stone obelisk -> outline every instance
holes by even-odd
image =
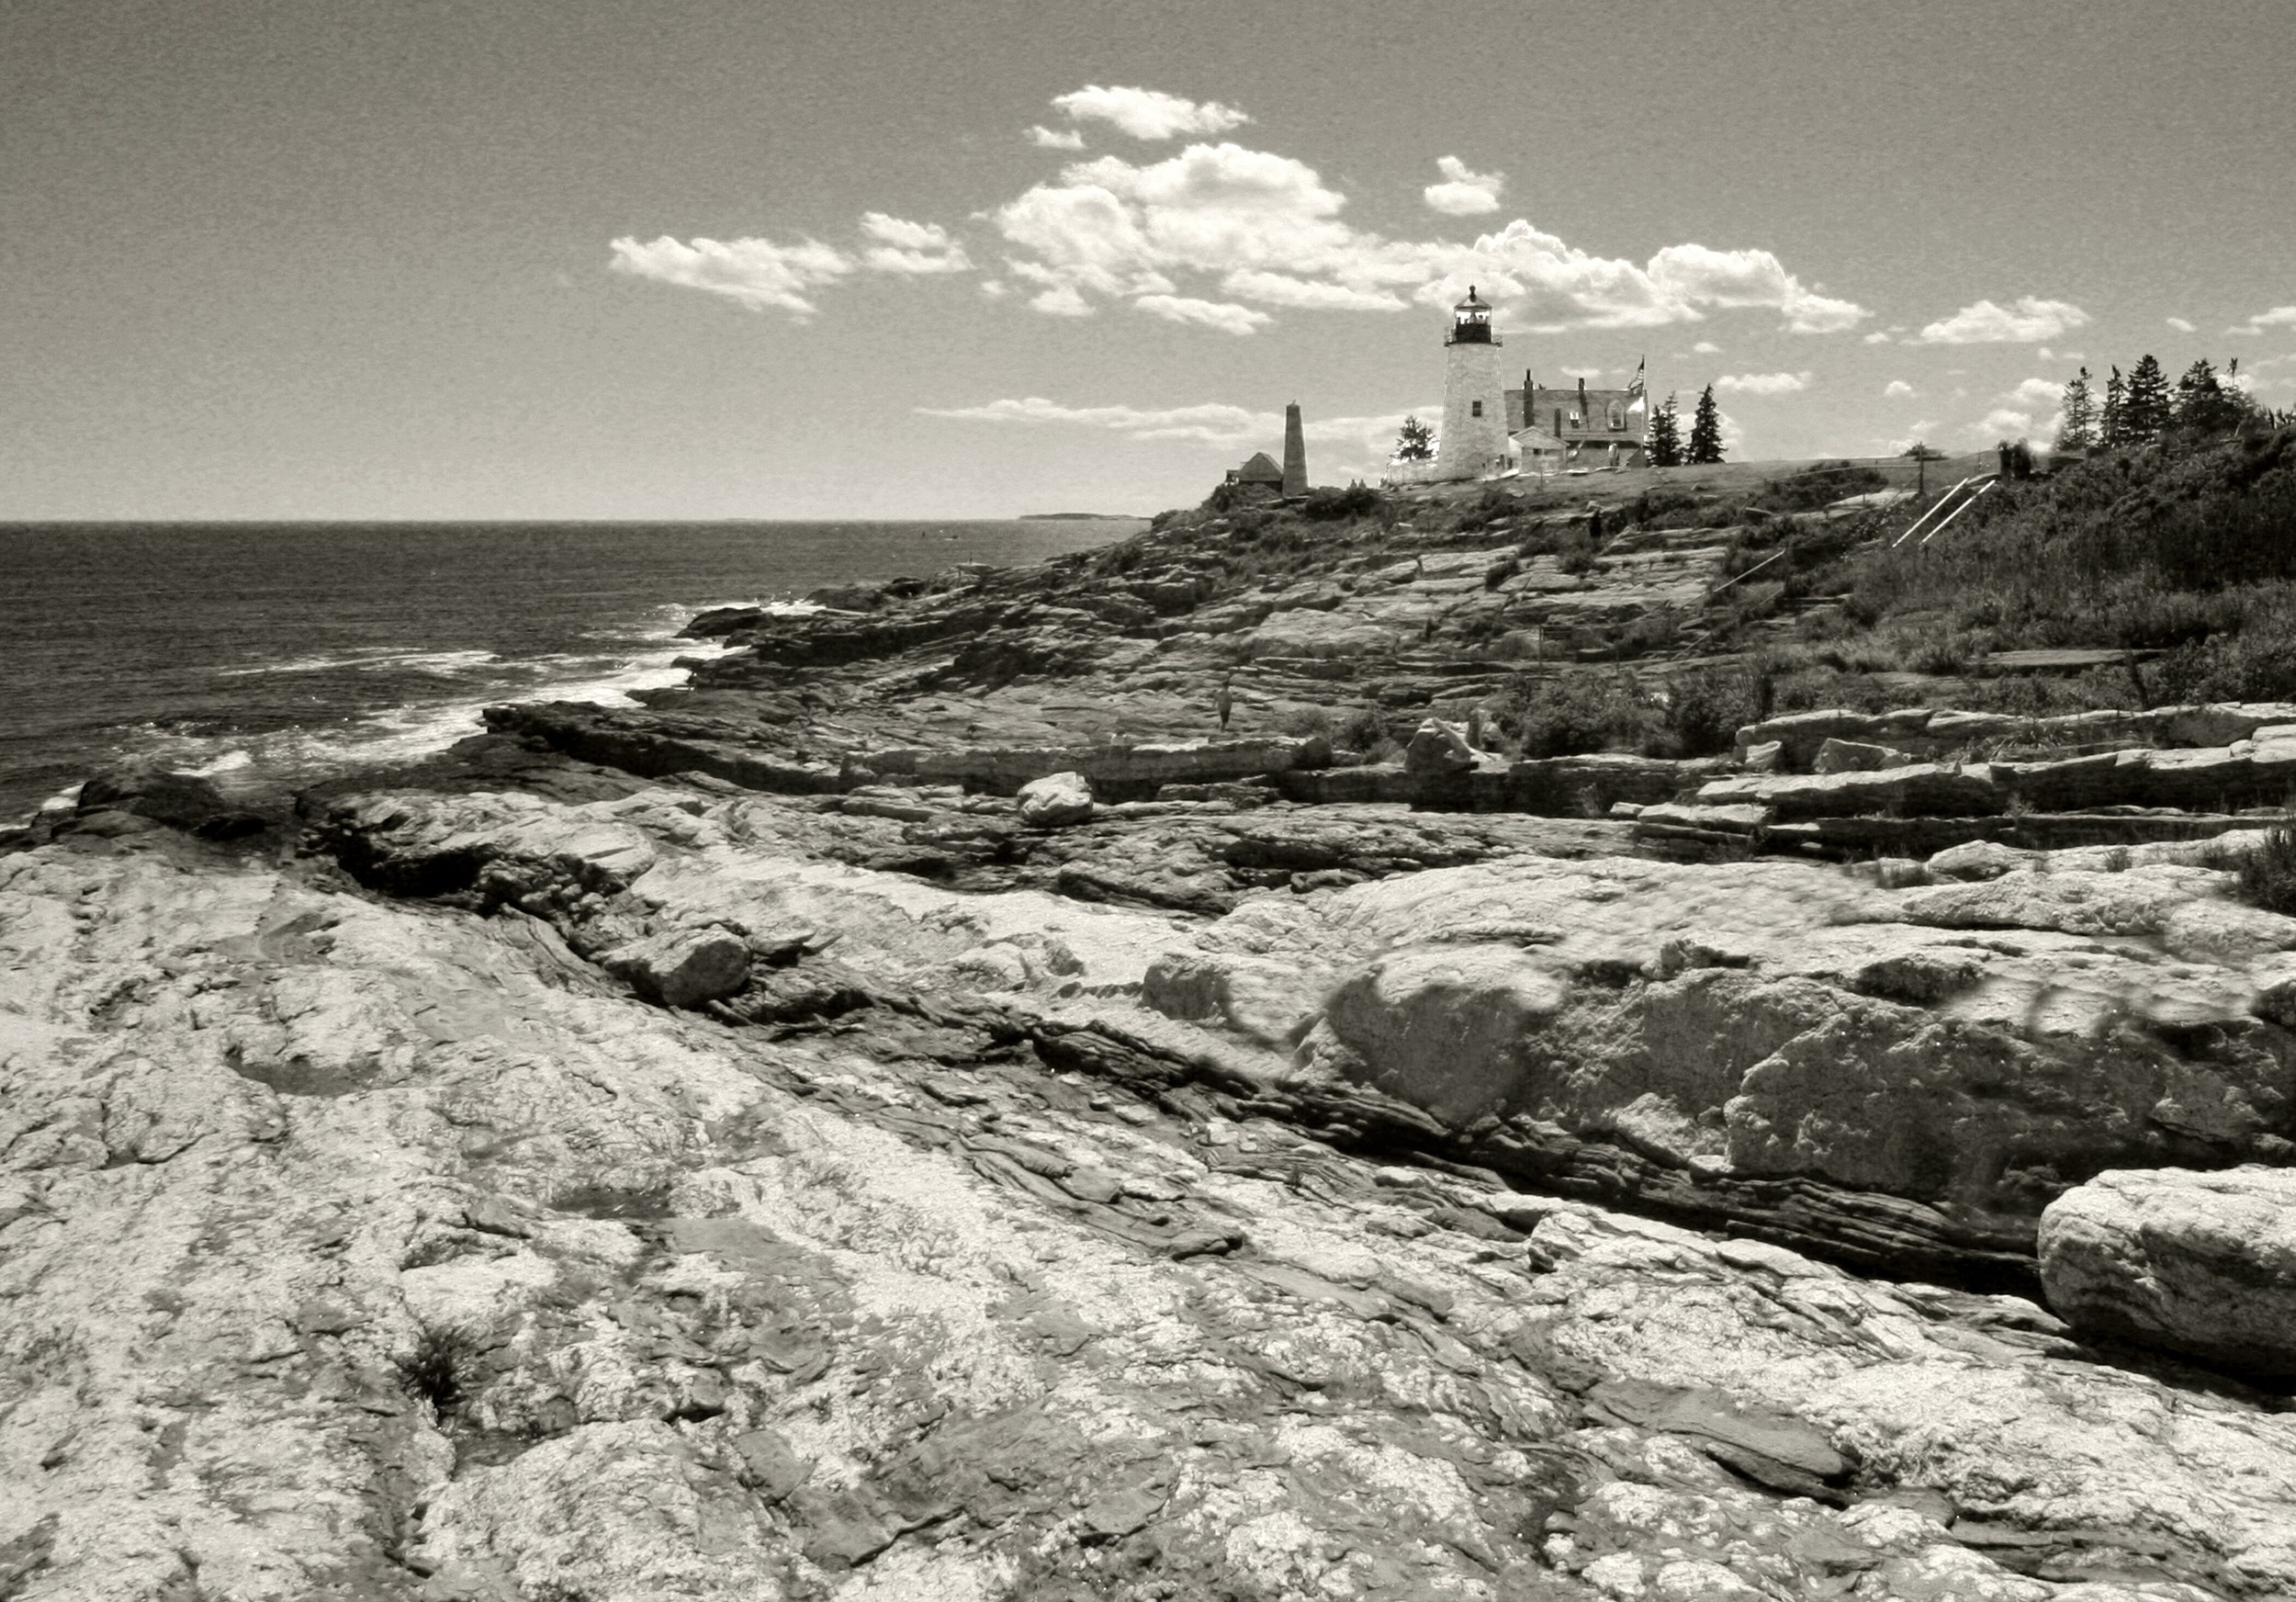
[[[1300,407],[1296,401],[1287,406],[1283,464],[1282,494],[1288,497],[1306,494],[1308,486],[1304,443]]]

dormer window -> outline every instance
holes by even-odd
[[[1622,403],[1614,400],[1608,406],[1608,429],[1613,432],[1623,432],[1626,426],[1625,409]]]
[[[1568,424],[1571,429],[1579,429],[1583,427],[1583,418],[1581,413],[1575,410],[1569,412]]]
[[[1483,402],[1478,400],[1471,402],[1471,416],[1480,418],[1483,414]]]

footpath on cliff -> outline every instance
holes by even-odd
[[[2060,652],[2038,690],[1973,644],[1851,674],[1836,577],[1900,538],[1919,511],[1821,474],[1756,495],[1514,489],[1197,509],[1118,545],[1026,570],[964,570],[697,618],[690,684],[636,709],[513,705],[438,760],[320,785],[286,807],[143,771],[101,775],[0,856],[0,1594],[37,1597],[1645,1597],[2185,1598],[2296,1594],[2296,919],[2265,906],[2296,762],[2296,705],[2152,695],[2172,666],[2137,649]],[[2129,694],[2073,707],[2066,660]],[[2296,440],[2237,447],[2279,472]]]

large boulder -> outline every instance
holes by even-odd
[[[1019,818],[1024,825],[1038,828],[1056,828],[1087,821],[1095,811],[1095,801],[1087,780],[1078,773],[1065,772],[1028,782],[1019,791]]]
[[[1829,737],[1821,745],[1811,762],[1811,773],[1818,774],[1856,772],[1870,772],[1913,765],[1917,759],[1908,752],[1888,746]]]
[[[208,780],[195,774],[169,771],[148,762],[129,762],[99,772],[84,782],[75,807],[82,818],[101,812],[127,813],[211,839],[231,838],[258,831],[265,825],[262,817],[235,806]]]
[[[1343,1047],[1335,1065],[1449,1123],[1464,1125],[1512,1100],[1521,1089],[1532,1039],[1565,1006],[1569,980],[1550,964],[1510,943],[1426,945],[1390,953],[1342,985],[1328,1000],[1323,1023]]]
[[[741,989],[749,977],[749,949],[744,941],[724,929],[676,930],[651,936],[603,953],[600,965],[626,981],[642,995],[670,1007],[690,1007],[732,995]]]
[[[1479,763],[1476,753],[1458,728],[1441,719],[1431,717],[1424,721],[1407,744],[1403,763],[1407,773],[1426,775],[1450,775],[1473,771]]]
[[[2296,1376],[2296,1171],[2249,1166],[2213,1173],[2174,1169],[2108,1171],[2058,1197],[2042,1214],[2039,1235],[2041,1276],[2053,1307],[2077,1328],[2180,1351],[2282,1379]]]

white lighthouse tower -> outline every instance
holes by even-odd
[[[1469,296],[1455,306],[1452,326],[1446,339],[1446,406],[1437,455],[1435,479],[1448,480],[1481,478],[1502,471],[1508,465],[1510,438],[1500,357],[1501,344],[1491,325],[1491,309],[1470,286]]]

